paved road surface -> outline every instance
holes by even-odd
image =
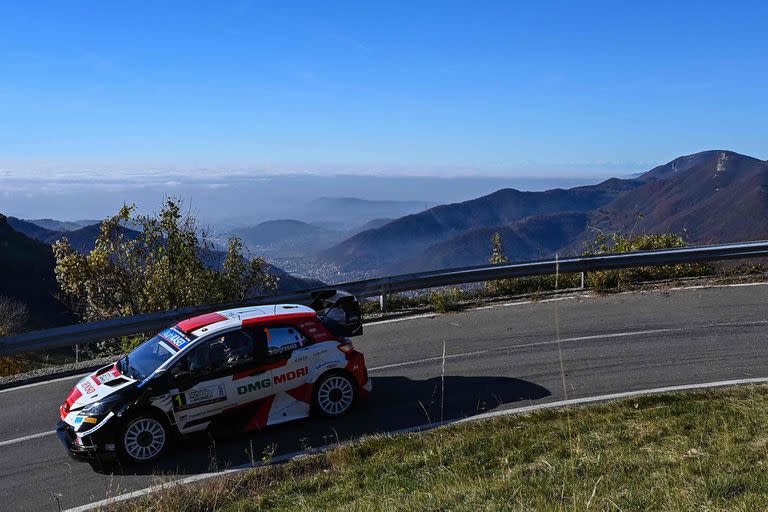
[[[680,384],[768,376],[768,285],[758,285],[571,298],[537,303],[498,306],[457,313],[366,326],[366,334],[354,342],[366,356],[375,388],[370,400],[347,417],[334,420],[312,419],[249,435],[244,434],[211,441],[204,436],[182,443],[170,456],[154,465],[118,469],[115,474],[98,474],[89,465],[69,460],[54,435],[7,443],[31,435],[51,431],[57,418],[57,409],[76,380],[71,379],[0,393],[0,502],[2,510],[57,510],[56,495],[64,509],[151,485],[157,473],[190,475],[249,462],[251,445],[258,460],[267,446],[274,445],[278,454],[371,433],[395,430],[444,419],[562,399],[561,354],[568,397],[572,398]],[[441,408],[440,394],[443,342],[446,346],[444,402]]]

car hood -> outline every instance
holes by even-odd
[[[106,397],[137,383],[135,379],[123,374],[117,368],[115,364],[102,368],[88,375],[79,381],[73,389],[67,399],[68,409],[79,409],[85,406],[102,400]]]

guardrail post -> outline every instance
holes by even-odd
[[[379,295],[380,311],[385,311],[386,307],[386,295],[384,294]]]
[[[580,287],[581,289],[585,289],[586,272],[581,272],[581,282]]]

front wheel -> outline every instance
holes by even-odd
[[[355,384],[352,379],[348,375],[340,373],[334,373],[321,377],[314,387],[314,392],[313,403],[315,411],[324,416],[329,417],[338,417],[348,412],[354,403],[357,392]]]
[[[121,430],[118,444],[119,454],[131,462],[138,463],[150,462],[157,459],[164,451],[169,443],[170,433],[166,424],[158,415],[149,412],[138,414],[127,421]]]

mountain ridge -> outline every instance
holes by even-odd
[[[561,204],[547,200],[557,196],[558,189],[537,193],[543,210],[517,219],[502,215],[503,211],[515,211],[520,205],[498,207],[504,201],[519,201],[520,196],[505,189],[462,203],[454,203],[395,220],[375,230],[365,231],[338,244],[321,255],[348,270],[360,268],[379,273],[399,273],[485,264],[491,251],[490,236],[497,231],[511,240],[504,241],[508,256],[513,260],[549,257],[556,253],[580,253],[597,232],[626,234],[676,232],[692,243],[728,242],[768,238],[768,162],[727,150],[709,150],[679,157],[630,179],[613,178],[597,185],[564,190],[570,192],[585,188],[593,193],[599,186],[610,191],[591,209],[588,202],[576,211],[561,208]],[[453,210],[450,215],[441,215],[441,219],[452,218],[467,212],[461,205],[478,202],[492,210],[480,218],[468,216],[453,225],[459,229],[429,232],[436,222],[426,217],[445,208]],[[550,236],[550,231],[561,234],[557,244],[544,243]],[[580,214],[587,216],[580,232],[575,228]],[[398,224],[406,224],[411,229],[386,232]],[[421,235],[425,229],[432,239]],[[415,233],[416,243],[409,239]]]
[[[567,211],[589,211],[610,201],[623,192],[640,184],[631,180],[612,178],[595,185],[535,192],[526,192],[508,188],[498,190],[490,194],[463,202],[437,206],[423,212],[402,217],[377,228],[364,231],[320,253],[320,257],[344,268],[373,268],[382,267],[415,256],[432,245],[448,240],[472,229],[490,226],[501,226],[510,224],[527,217]]]

